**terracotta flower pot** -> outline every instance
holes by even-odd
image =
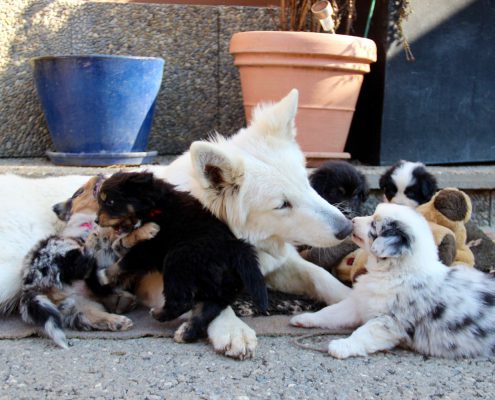
[[[322,160],[336,158],[350,158],[349,154],[343,152],[364,75],[370,70],[369,64],[376,61],[376,44],[371,40],[363,38],[343,35],[304,32],[262,31],[235,33],[231,39],[230,48],[240,72],[244,106],[247,120],[250,120],[252,108],[258,103],[264,101],[278,101],[293,88],[299,89],[299,105],[296,123],[298,132],[297,139],[308,160],[314,164]]]

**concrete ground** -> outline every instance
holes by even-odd
[[[340,361],[326,355],[297,347],[291,337],[260,337],[258,352],[253,360],[235,361],[216,354],[207,343],[177,344],[170,339],[147,338],[128,340],[74,340],[71,350],[56,349],[47,339],[0,340],[0,400],[21,399],[272,399],[468,399],[476,398],[490,399],[495,397],[495,366],[492,360],[483,359],[463,360],[452,360],[428,358],[403,350]],[[307,339],[304,343],[323,348],[329,337]]]

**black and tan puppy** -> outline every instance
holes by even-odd
[[[120,231],[130,231],[146,224],[156,223],[160,229],[156,236],[133,247],[121,260],[106,271],[109,282],[114,282],[124,274],[144,274],[155,268],[163,273],[165,304],[161,310],[152,310],[153,317],[160,321],[172,320],[193,309],[192,318],[178,329],[174,338],[178,341],[192,341],[205,336],[208,325],[223,309],[232,303],[244,286],[264,313],[267,307],[267,292],[254,247],[246,242],[235,237],[226,225],[215,217],[189,194],[175,190],[173,186],[155,178],[150,172],[138,173],[117,173],[103,183],[98,200],[100,207],[97,220],[101,226],[112,227]]]

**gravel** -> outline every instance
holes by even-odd
[[[291,337],[260,337],[258,353],[254,359],[240,362],[217,355],[207,343],[177,344],[171,340],[148,338],[129,340],[74,340],[74,346],[66,351],[56,348],[45,339],[0,340],[0,358],[4,361],[0,373],[0,399],[86,399],[174,399],[252,399],[256,398],[285,399],[424,399],[437,398],[454,399],[493,398],[494,386],[494,363],[488,359],[452,360],[426,358],[403,350],[340,361],[321,353],[295,347]],[[329,340],[325,337],[306,340],[308,344],[321,347]]]

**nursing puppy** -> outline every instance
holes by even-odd
[[[330,161],[325,163],[313,171],[309,177],[311,185],[321,197],[323,197],[326,201],[340,209],[346,217],[352,217],[360,215],[362,206],[368,197],[369,189],[365,176],[352,165],[350,163],[342,161]]]
[[[302,314],[293,318],[290,323],[297,326],[330,328],[361,326],[348,338],[331,341],[327,350],[333,357],[344,358],[352,356],[362,356],[382,350],[390,349],[402,343],[424,355],[455,358],[492,355],[495,349],[495,280],[492,276],[464,266],[447,267],[439,262],[435,244],[427,222],[419,213],[409,207],[390,204],[379,204],[373,216],[354,218],[353,240],[368,253],[367,274],[359,276],[349,297],[338,303],[315,313]]]
[[[379,184],[380,188],[384,194],[386,201],[397,204],[407,205],[414,208],[421,204],[428,202],[438,189],[435,177],[427,171],[424,164],[417,162],[412,162],[401,160],[385,171],[386,172],[380,177]]]
[[[128,233],[142,226],[156,224],[157,236],[135,246],[117,263],[106,270],[106,277],[111,284],[123,275],[141,275],[155,269],[163,273],[165,305],[160,309],[151,309],[152,316],[159,321],[173,320],[193,308],[192,317],[177,330],[175,340],[182,342],[189,342],[205,336],[208,325],[226,307],[230,305],[245,286],[262,312],[267,312],[267,292],[254,247],[242,240],[236,238],[225,224],[216,218],[195,199],[187,193],[176,191],[173,186],[156,178],[150,173],[116,173],[103,183],[99,196],[98,222],[101,226],[114,228]]]
[[[38,242],[25,258],[24,263],[20,301],[20,311],[23,320],[41,327],[60,347],[67,348],[68,344],[63,327],[81,330],[125,330],[132,326],[131,320],[123,316],[107,313],[102,305],[96,301],[96,295],[88,289],[83,280],[88,280],[97,267],[92,247],[90,252],[84,246],[88,236],[99,229],[94,223],[97,207],[96,197],[103,178],[99,176],[92,178],[67,201],[55,205],[54,210],[59,218],[67,222],[63,231],[57,235],[52,235]],[[126,242],[131,242],[130,238],[126,238]],[[109,236],[106,242],[111,243]]]

